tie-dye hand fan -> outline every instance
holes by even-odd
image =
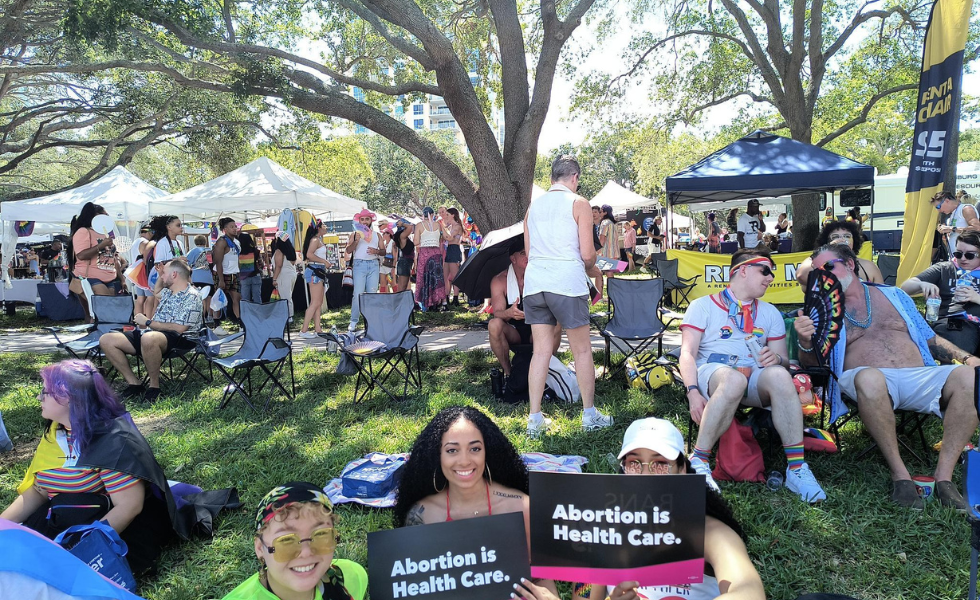
[[[805,292],[805,302],[802,313],[814,322],[815,331],[811,339],[812,347],[819,350],[822,357],[827,358],[839,339],[843,328],[844,310],[843,290],[839,281],[831,272],[823,269],[813,269],[808,276]]]

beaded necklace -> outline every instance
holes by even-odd
[[[870,287],[861,282],[864,289],[865,299],[867,310],[867,318],[863,321],[859,321],[856,319],[845,309],[844,316],[851,324],[863,329],[867,329],[872,323],[872,309],[870,293]]]

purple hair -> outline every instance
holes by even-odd
[[[125,414],[127,410],[117,399],[115,394],[93,363],[86,360],[71,359],[41,368],[40,374],[46,391],[62,404],[68,403],[71,428],[73,434],[78,443],[79,453],[83,452],[92,437],[92,432],[96,425],[105,423]],[[46,423],[45,431],[50,430],[50,423]]]

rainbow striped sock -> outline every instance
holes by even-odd
[[[784,445],[783,448],[786,455],[788,470],[793,471],[800,469],[804,463],[804,449],[802,441],[800,443],[793,445]]]
[[[710,464],[710,460],[712,456],[711,450],[704,450],[695,446],[693,451],[692,458],[698,458],[702,460],[705,464]]]

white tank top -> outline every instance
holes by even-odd
[[[321,259],[326,263],[326,259],[327,247],[324,245],[319,246],[314,252],[314,256]]]
[[[949,221],[949,225],[961,229],[968,226],[969,224],[963,215],[965,204],[961,203],[950,215]],[[951,233],[948,234],[950,253],[956,250],[956,243],[960,233]]]
[[[576,195],[564,186],[555,183],[549,191],[532,202],[528,213],[527,224],[530,251],[525,275],[524,298],[543,291],[566,296],[575,297],[588,295],[588,287],[584,264],[581,257],[578,228],[573,215],[573,206]]]
[[[369,248],[377,248],[377,236],[380,235],[377,231],[372,231],[372,238],[370,242],[366,241],[363,236],[359,239],[353,253],[353,258],[356,260],[377,260],[379,256],[367,253]]]
[[[419,246],[428,248],[435,247],[439,247],[441,244],[441,231],[436,225],[436,229],[432,231],[427,230],[423,225],[420,237],[420,241]]]
[[[234,248],[229,247],[226,251],[222,259],[222,272],[226,275],[236,274],[240,272],[239,261],[239,256],[241,248],[240,243],[236,240],[231,240],[234,244]],[[227,245],[228,241],[228,237],[224,236],[218,240],[224,240]]]

